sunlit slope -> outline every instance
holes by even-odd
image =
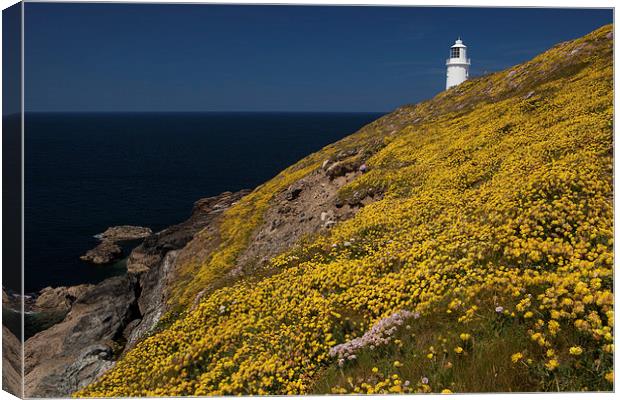
[[[324,158],[350,145],[375,149],[367,162],[370,171],[342,190],[342,197],[371,188],[385,192],[383,199],[361,209],[355,216],[309,244],[273,259],[274,274],[246,279],[214,291],[167,328],[141,342],[96,383],[79,392],[78,396],[195,395],[218,394],[275,394],[321,392],[504,391],[517,390],[611,390],[613,378],[613,294],[612,122],[613,78],[611,25],[580,39],[557,46],[524,65],[467,82],[424,103],[401,108],[346,139],[310,156],[249,195],[227,214],[229,234],[216,254],[177,286],[179,304],[188,304],[192,294],[215,279],[217,270],[229,268],[268,204],[270,193],[282,189],[319,166]],[[347,344],[330,356],[330,349],[368,332],[374,324],[379,324],[362,340]]]

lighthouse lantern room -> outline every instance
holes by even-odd
[[[446,90],[461,83],[468,79],[469,73],[470,61],[467,57],[467,46],[465,46],[459,37],[451,48],[450,51],[450,57],[446,62],[447,69]]]

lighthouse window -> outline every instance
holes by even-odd
[[[456,47],[458,48],[451,48],[451,58],[459,58],[460,56],[460,51],[459,53],[460,48]]]

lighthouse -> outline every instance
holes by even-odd
[[[461,83],[468,79],[470,63],[470,59],[467,58],[467,46],[465,46],[460,38],[458,38],[450,50],[450,57],[446,62],[447,69],[446,90]]]

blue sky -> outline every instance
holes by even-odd
[[[26,3],[25,11],[25,106],[27,111],[387,111],[405,103],[414,103],[434,96],[445,87],[445,60],[456,37],[460,35],[469,47],[473,76],[500,70],[529,59],[559,42],[576,38],[612,21],[612,10],[555,9],[379,7],[237,6],[207,5]]]

